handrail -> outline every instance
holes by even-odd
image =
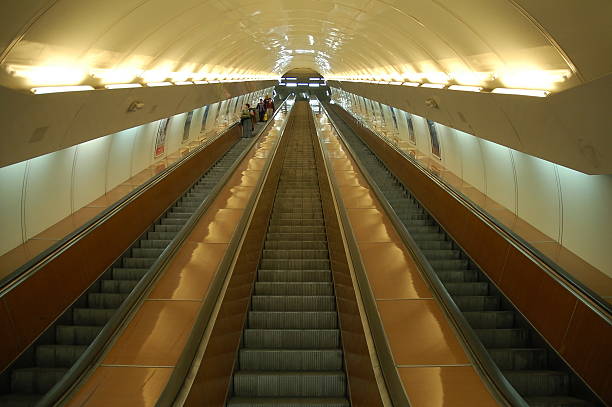
[[[337,182],[330,169],[332,168],[328,155],[323,152],[324,148],[320,141],[319,132],[317,127],[317,137],[327,171],[331,189],[332,197],[336,202],[337,213],[340,218],[340,224],[343,237],[347,245],[347,249],[350,255],[347,259],[354,271],[354,275],[357,281],[355,288],[356,294],[362,299],[376,354],[389,397],[394,407],[410,406],[410,402],[399,376],[386,333],[376,306],[376,301],[365,271],[360,253],[347,212],[341,196]],[[321,102],[320,106],[324,109]]]
[[[367,129],[415,166],[426,176],[473,213],[495,228],[499,234],[516,247],[526,253],[534,260],[540,264],[541,268],[563,285],[586,305],[606,319],[608,323],[612,323],[612,305],[583,283],[577,279],[518,234],[510,229],[462,193],[454,188],[436,174],[431,171],[414,157],[408,154],[391,143],[377,131],[370,126],[363,120],[340,106],[344,110],[354,118],[359,124]],[[592,305],[597,305],[600,309],[596,309]]]
[[[263,188],[286,127],[288,120],[286,120],[281,129],[281,134],[274,145],[274,149],[267,162],[239,221],[236,227],[236,231],[211,282],[202,305],[197,315],[189,337],[166,385],[156,403],[156,407],[171,407],[179,395],[189,372],[196,357],[204,334],[208,327],[215,310],[220,300],[220,296],[228,280],[231,276],[232,266],[247,229],[248,224],[251,220],[252,214]],[[275,115],[291,96],[289,96],[277,110],[274,114]]]
[[[47,264],[52,261],[68,249],[109,219],[115,214],[123,209],[132,202],[169,175],[187,161],[217,140],[225,135],[239,123],[235,122],[213,137],[205,141],[193,150],[179,160],[173,163],[165,169],[151,178],[147,181],[107,208],[81,226],[58,241],[48,248],[31,259],[11,273],[0,280],[0,298],[4,296]]]
[[[465,317],[453,300],[425,256],[412,237],[407,231],[405,226],[391,207],[378,187],[367,171],[359,158],[344,137],[324,106],[322,106],[330,122],[341,139],[366,180],[377,197],[391,221],[395,229],[410,252],[422,274],[428,282],[435,296],[459,334],[471,358],[478,363],[474,364],[483,372],[489,388],[493,390],[497,399],[509,406],[518,407],[528,407],[528,405],[507,380],[484,347]]]
[[[171,241],[158,258],[130,293],[87,349],[56,385],[35,405],[38,407],[44,407],[64,403],[72,390],[85,373],[103,354],[111,341],[127,324],[130,318],[137,310],[137,306],[144,299],[158,277],[180,247],[221,190],[253,146],[272,122],[271,119],[256,137],[252,139],[247,147],[239,156],[236,161],[214,187],[208,196],[199,206],[180,231]],[[285,102],[278,107],[280,109]]]

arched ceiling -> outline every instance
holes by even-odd
[[[331,78],[367,78],[389,80],[453,81],[458,83],[559,90],[601,77],[612,71],[612,1],[605,0],[268,0],[259,2],[240,0],[31,0],[27,1],[3,1],[1,7],[0,42],[1,84],[13,88],[26,88],[34,86],[172,80],[278,76],[290,69],[298,67],[311,68]]]

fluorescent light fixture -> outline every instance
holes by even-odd
[[[282,78],[280,79],[291,80],[297,80],[297,78],[295,77],[284,77],[286,78]]]
[[[425,83],[426,84],[422,84],[421,87],[430,88],[442,89],[443,88],[447,85],[443,84],[441,84]]]
[[[196,80],[192,82],[195,84],[202,85],[204,84],[206,84],[209,82],[200,80]]]
[[[549,96],[550,92],[545,90],[541,90],[519,89],[501,88],[497,88],[492,91],[492,93],[504,94],[521,95],[525,96],[544,97]]]
[[[316,87],[316,88],[320,87],[320,84],[316,83],[313,83],[309,84],[309,87]]]
[[[416,87],[420,86],[422,84],[415,82],[403,82],[402,84],[403,86]]]
[[[311,77],[310,79],[309,77],[309,80],[313,80],[315,81],[320,80],[324,80],[324,78],[315,77]]]
[[[483,88],[481,87],[474,86],[456,85],[452,85],[447,89],[454,90],[463,91],[474,92],[478,92],[482,91]]]
[[[298,86],[308,86],[308,83],[298,83]]]
[[[177,81],[173,83],[176,85],[192,85],[195,83],[191,81]]]
[[[289,87],[296,87],[299,85],[296,83],[287,83],[286,86]]]
[[[397,86],[402,85],[402,82],[394,81],[393,82],[389,82],[390,85],[395,85]]]
[[[149,87],[159,87],[168,86],[172,86],[172,83],[170,82],[150,82],[146,84]]]
[[[125,84],[113,84],[105,85],[104,87],[107,89],[116,89],[133,88],[137,88],[142,87],[142,85],[138,83],[127,83]]]
[[[211,84],[215,83],[219,83],[222,81],[214,80],[212,80],[210,81],[207,82]]]
[[[59,86],[41,87],[31,88],[31,92],[35,94],[44,94],[55,93],[72,92],[85,91],[94,90],[93,86],[85,85],[80,86]]]
[[[297,54],[314,54],[315,52],[316,51],[309,49],[311,50],[301,49],[297,49],[293,51]]]

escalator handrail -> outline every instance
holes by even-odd
[[[82,239],[143,194],[169,175],[187,161],[217,140],[225,135],[240,123],[235,122],[214,136],[208,139],[198,146],[195,149],[154,176],[105,209],[100,213],[27,262],[8,275],[0,279],[0,298],[4,296],[72,246],[76,244]]]
[[[259,198],[281,141],[287,124],[289,120],[289,115],[280,130],[280,135],[276,141],[253,192],[235,229],[234,235],[231,240],[209,286],[208,290],[196,317],[190,334],[184,346],[180,356],[166,385],[156,403],[156,407],[171,407],[179,395],[199,349],[204,334],[210,323],[224,287],[227,281],[231,276],[234,261],[238,253],[248,227],[251,217]],[[290,94],[276,111],[273,118],[291,96]],[[268,123],[273,122],[269,118]]]
[[[370,187],[377,197],[403,242],[410,252],[418,267],[428,282],[432,290],[459,334],[472,359],[476,361],[475,365],[484,373],[490,388],[494,391],[495,396],[506,405],[516,407],[528,407],[528,405],[504,376],[487,351],[484,347],[465,317],[453,300],[427,259],[395,212],[388,203],[382,192],[367,171],[365,167],[350,145],[346,140],[327,110],[322,106],[330,122],[348,150]]]
[[[253,146],[273,121],[269,120],[257,136],[253,137],[245,149],[238,157],[235,162],[219,181],[189,219],[156,260],[115,312],[111,318],[77,361],[54,387],[48,392],[43,397],[35,406],[39,407],[45,407],[63,403],[78,382],[103,354],[112,341],[128,323],[140,304],[144,299],[161,273],[174,256],[221,190]],[[279,108],[283,106],[285,101]]]
[[[548,257],[515,232],[510,229],[462,193],[454,188],[445,181],[431,171],[414,157],[408,154],[391,143],[377,131],[373,129],[363,120],[341,107],[362,126],[374,134],[404,158],[409,161],[427,177],[464,206],[473,214],[477,216],[495,230],[500,236],[519,249],[538,264],[545,272],[558,282],[591,309],[605,319],[608,323],[612,323],[612,305]]]
[[[347,260],[354,273],[357,282],[354,293],[362,299],[376,354],[389,397],[394,407],[407,407],[411,405],[398,373],[391,349],[389,341],[384,329],[381,318],[377,310],[376,301],[365,271],[360,253],[343,200],[339,192],[339,187],[331,169],[332,167],[328,155],[324,152],[317,127],[317,136],[327,171],[333,199],[336,201],[336,207],[340,222],[341,231],[349,254]],[[322,109],[324,106],[319,102]]]

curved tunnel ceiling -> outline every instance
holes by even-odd
[[[237,0],[51,0],[3,1],[0,34],[1,85],[15,88],[27,88],[33,86],[173,80],[278,76],[290,69],[298,67],[311,68],[331,78],[361,78],[391,80],[417,80],[556,90],[560,90],[601,77],[612,71],[612,26],[609,22],[612,6],[609,0],[416,0],[268,0],[264,2]]]

